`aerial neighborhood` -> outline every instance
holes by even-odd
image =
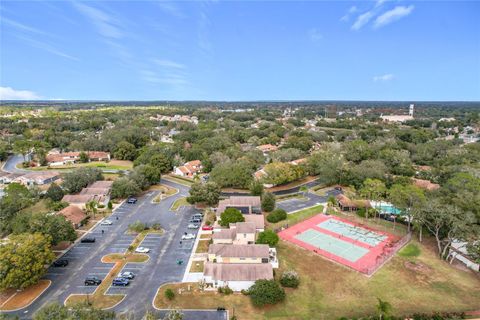
[[[99,316],[141,318],[149,314],[180,316],[186,319],[269,319],[278,316],[291,319],[316,319],[319,313],[327,319],[354,319],[376,315],[380,306],[389,305],[391,319],[458,319],[475,314],[480,302],[479,269],[480,180],[476,172],[480,158],[480,126],[478,109],[447,105],[434,109],[427,105],[356,106],[345,102],[334,106],[312,103],[286,107],[279,103],[235,107],[213,103],[202,107],[188,104],[161,108],[115,105],[87,109],[89,104],[79,103],[60,110],[61,104],[34,106],[10,104],[2,107],[0,198],[2,243],[0,247],[1,297],[0,311],[8,316],[30,314],[35,320],[61,306],[82,310],[85,303]],[[71,122],[81,122],[83,130],[64,130]],[[90,113],[95,113],[101,124],[90,124]],[[454,119],[444,121],[453,108],[458,111]],[[130,123],[138,120],[146,121],[140,128]],[[58,120],[54,121],[46,115],[56,111]],[[33,269],[26,267],[33,258]],[[25,114],[25,108],[37,111]],[[466,141],[461,132],[470,135]]]

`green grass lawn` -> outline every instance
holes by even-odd
[[[169,180],[176,183],[187,186],[191,186],[193,183],[193,181],[189,179],[185,178],[183,178],[173,175],[165,175],[167,176],[162,176],[162,179]]]
[[[178,198],[173,204],[172,203],[171,210],[176,211],[182,206],[187,206],[191,205],[187,202],[186,197],[180,197],[182,198]]]
[[[109,162],[105,162],[97,161],[85,163],[76,163],[71,165],[46,167],[46,166],[37,167],[23,168],[21,163],[17,165],[18,168],[35,171],[43,171],[47,170],[62,171],[71,170],[80,167],[94,167],[99,168],[105,170],[129,170],[133,168],[133,162],[129,161],[121,161],[113,160]]]
[[[412,243],[411,243],[407,245],[399,251],[398,255],[404,257],[416,257],[420,255],[421,253],[420,249],[416,244]]]
[[[287,219],[283,221],[281,221],[277,223],[268,223],[268,225],[271,229],[275,229],[279,228],[288,224],[290,226],[314,216],[317,214],[321,213],[323,209],[323,205],[317,205],[312,207],[292,213],[287,215]]]

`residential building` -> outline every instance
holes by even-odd
[[[21,175],[14,180],[14,182],[17,182],[27,186],[34,185],[43,185],[51,183],[59,179],[61,175],[57,172],[49,171],[42,171],[40,172],[30,172],[26,174],[22,175]]]
[[[270,263],[269,247],[268,245],[260,244],[243,245],[227,244],[213,244],[209,246],[208,255],[207,261],[218,263],[241,263],[239,264],[248,263],[258,264],[265,263]]]
[[[431,191],[436,190],[440,188],[440,185],[435,183],[430,182],[432,181],[422,179],[412,178],[413,184],[418,187],[426,190]]]
[[[274,145],[270,144],[264,144],[266,145],[261,145],[257,146],[257,149],[263,152],[264,155],[266,156],[268,153],[273,152],[278,150],[278,147]]]
[[[56,214],[58,214],[64,216],[67,220],[71,222],[75,229],[79,228],[84,222],[86,220],[87,216],[80,208],[74,205],[69,205],[69,206],[63,209]]]
[[[254,223],[248,222],[239,222],[230,224],[230,229],[222,229],[218,232],[214,232],[212,238],[214,244],[236,244],[240,245],[253,244],[255,243],[256,233],[256,227]]]
[[[192,161],[186,162],[183,166],[177,167],[174,168],[174,173],[179,176],[192,178],[193,177],[201,171],[202,169],[201,161],[199,160],[194,160]]]
[[[264,279],[269,280],[273,279],[273,272],[272,265],[267,263],[255,264],[243,264],[239,263],[223,264],[208,262],[206,262],[204,266],[204,271],[203,282],[214,289],[221,287],[228,287],[235,291],[247,290],[258,280]]]
[[[23,175],[24,174],[16,173],[6,173],[5,175],[1,176],[0,177],[0,182],[4,184],[8,184],[13,182],[19,177]]]
[[[261,214],[261,200],[259,196],[232,196],[227,199],[220,200],[216,211],[217,216],[219,216],[228,208],[234,208],[238,210],[244,214]]]
[[[53,166],[59,166],[76,163],[80,160],[80,156],[81,152],[70,152],[60,153],[52,153],[47,154],[46,158],[48,165]],[[106,152],[98,151],[84,151],[88,155],[89,161],[110,161],[110,154]]]
[[[337,203],[342,211],[356,211],[360,208],[365,208],[370,207],[370,205],[369,201],[363,200],[352,200],[346,196],[342,194],[340,194],[336,196]]]

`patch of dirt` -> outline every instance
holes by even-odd
[[[424,264],[420,262],[406,261],[405,263],[404,261],[404,266],[408,269],[419,273],[426,274],[430,273],[432,270],[431,268]]]

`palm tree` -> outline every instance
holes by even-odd
[[[98,210],[97,209],[97,205],[98,205],[97,201],[93,200],[90,201],[85,204],[87,211],[93,214],[93,219],[95,219],[95,214],[96,214]]]
[[[379,312],[379,316],[380,320],[384,319],[384,316],[388,316],[391,312],[392,310],[392,306],[389,302],[381,300],[382,299],[378,298],[377,297],[378,303],[376,307],[378,312]]]

